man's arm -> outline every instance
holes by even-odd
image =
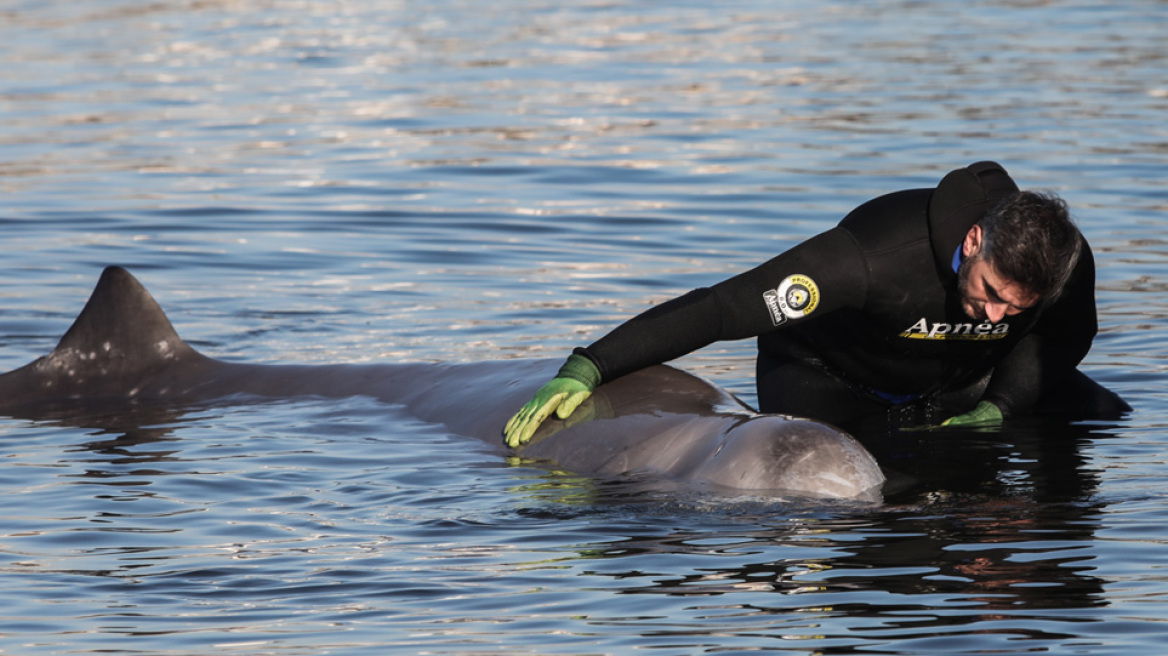
[[[1066,379],[1087,354],[1097,331],[1097,321],[1094,290],[1094,261],[1086,241],[1073,274],[1060,298],[1046,309],[1033,330],[997,365],[983,398],[997,406],[1005,417],[1023,414],[1032,408],[1044,391],[1055,383]]]
[[[839,308],[862,304],[867,292],[867,264],[849,232],[836,227],[801,244],[755,268],[709,288],[698,289],[664,303],[630,319],[585,349],[576,349],[572,358],[584,358],[594,365],[597,384],[610,381],[648,366],[668,362],[717,341],[749,338],[799,322],[811,320]],[[535,398],[521,409],[503,431],[508,445],[515,447],[527,442],[541,423],[554,410],[562,420],[571,414],[547,407],[547,403],[558,403],[559,394],[545,393],[544,388],[562,386],[559,375],[538,391]],[[578,391],[570,398],[582,400]],[[574,360],[574,367],[580,367],[580,360]]]
[[[648,366],[670,361],[718,341],[750,338],[824,315],[838,308],[862,304],[867,292],[867,273],[863,257],[849,233],[841,228],[835,228],[812,238],[759,266],[709,288],[698,289],[651,309],[616,328],[583,351],[597,364],[605,382]]]

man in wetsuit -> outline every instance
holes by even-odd
[[[525,444],[552,411],[564,420],[602,383],[650,365],[663,363],[720,340],[758,337],[757,386],[760,411],[820,419],[846,428],[858,421],[887,417],[897,425],[992,425],[1019,414],[1075,408],[1084,412],[1123,410],[1123,402],[1075,369],[1088,350],[1097,331],[1092,253],[1057,196],[1021,191],[1004,169],[994,162],[980,162],[947,174],[936,187],[895,192],[864,203],[834,227],[757,267],[714,286],[698,289],[658,306],[626,322],[587,348],[577,348],[561,369],[504,428],[505,440],[513,447]]]

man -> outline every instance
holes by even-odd
[[[514,447],[525,444],[552,411],[565,420],[600,384],[639,369],[671,360],[719,340],[758,337],[757,386],[760,411],[821,419],[842,426],[886,416],[894,424],[994,425],[1004,418],[1040,411],[1077,410],[1115,414],[1127,405],[1075,369],[1089,349],[1097,329],[1094,295],[1094,262],[1089,248],[1057,196],[1021,191],[1004,169],[994,162],[980,162],[947,174],[935,189],[902,190],[866,202],[843,219],[839,225],[736,277],[668,301],[626,322],[587,348],[576,349],[561,369],[504,428],[505,440]]]

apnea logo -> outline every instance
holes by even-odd
[[[775,327],[783,324],[789,319],[796,319],[804,317],[813,312],[819,304],[820,296],[817,284],[808,276],[798,274],[786,277],[777,289],[764,292],[763,296]]]
[[[915,323],[898,336],[910,339],[941,340],[965,340],[974,341],[997,340],[1006,338],[1010,326],[1004,323],[996,324],[985,321],[979,324],[967,323],[961,323],[953,324],[941,322],[934,322],[930,324],[924,317]]]

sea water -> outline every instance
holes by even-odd
[[[1166,326],[1167,321],[1168,5],[1159,0],[947,3],[877,2],[399,1],[18,2],[0,4],[0,228],[0,366],[8,371],[46,353],[70,324],[105,264],[124,264],[153,292],[183,336],[207,355],[238,362],[436,362],[562,356],[651,305],[748,268],[829,227],[859,202],[890,190],[934,185],[946,171],[986,158],[1001,161],[1025,187],[1055,190],[1068,200],[1097,257],[1100,334],[1083,370],[1128,399],[1135,411],[1116,422],[1020,425],[1001,432],[892,437],[881,458],[898,483],[881,506],[655,493],[499,458],[485,447],[366,399],[110,411],[88,409],[72,421],[0,420],[0,652],[14,654],[675,654],[749,652],[923,654],[1161,654],[1168,601]],[[753,403],[753,343],[718,343],[676,362]]]

